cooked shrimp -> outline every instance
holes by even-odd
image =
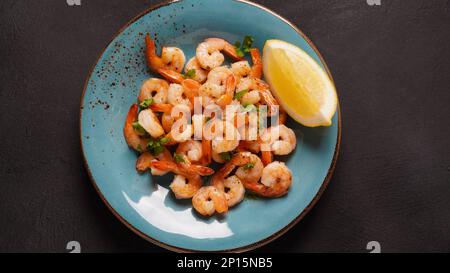
[[[233,206],[238,203],[244,198],[245,190],[243,185],[241,182],[241,178],[237,176],[237,173],[242,166],[247,168],[251,163],[253,168],[254,167],[260,168],[256,164],[255,157],[258,157],[248,152],[241,152],[234,155],[231,160],[224,165],[212,178],[212,185],[219,189],[220,191],[224,192],[227,198],[228,206]],[[228,177],[236,167],[237,168],[236,175]],[[256,177],[255,173],[252,173],[253,177]],[[256,181],[259,181],[260,173],[259,175]],[[262,172],[262,166],[259,171]],[[253,181],[252,179],[247,181]]]
[[[259,86],[255,80],[255,79],[251,77],[246,77],[248,78],[241,78],[236,88],[237,92],[243,91],[245,90],[247,91],[244,95],[240,100],[242,104],[256,104],[261,101],[260,100],[260,93]]]
[[[199,89],[200,95],[207,96],[217,99],[225,93],[227,84],[227,80],[230,75],[233,75],[232,71],[228,68],[224,66],[220,66],[222,67],[217,67],[209,72],[207,80]]]
[[[151,109],[145,109],[140,112],[138,116],[138,120],[139,124],[143,127],[145,131],[149,133],[153,138],[157,138],[161,136],[165,133],[157,117]]]
[[[227,202],[228,207],[232,207],[239,203],[244,199],[245,195],[245,188],[243,184],[239,178],[235,175],[234,175],[225,179],[223,183],[224,191]]]
[[[202,186],[202,182],[200,176],[193,176],[189,178],[187,178],[181,175],[175,175],[175,176],[172,182],[169,187],[170,187],[174,194],[177,199],[188,199],[193,197],[198,191]]]
[[[185,81],[185,79],[182,74],[173,70],[161,68],[160,68],[156,71],[168,81],[172,83],[182,84],[181,83],[184,79]]]
[[[248,62],[249,61],[243,60],[245,61],[240,61],[232,63],[231,66],[231,70],[236,78],[237,81],[239,82],[241,79],[246,77],[249,76],[252,71],[252,70]]]
[[[133,148],[135,150],[140,152],[145,151],[147,143],[147,141],[138,134],[133,127],[133,123],[137,121],[138,112],[138,108],[137,104],[133,104],[130,108],[126,118],[123,130],[124,137],[129,147]]]
[[[187,105],[191,107],[193,107],[190,101],[187,97],[185,93],[185,90],[182,85],[174,83],[173,83],[169,85],[168,93],[168,97],[167,99],[169,103],[175,106],[176,105],[181,105],[179,104]]]
[[[149,36],[148,32],[145,38],[146,46],[146,56],[148,64],[151,69],[156,72],[161,68],[173,70],[179,72],[181,72],[184,66],[185,60],[185,56],[182,50],[176,47],[163,47],[161,51],[161,57],[157,55],[156,50],[155,42]]]
[[[194,176],[198,175],[203,176],[207,176],[212,174],[215,172],[212,169],[204,166],[192,164],[188,162],[184,163],[185,164],[180,163],[176,163],[172,161],[168,160],[161,160],[159,161],[155,161],[151,162],[151,167],[164,171],[170,171],[176,174],[181,175],[188,178]]]
[[[219,213],[224,213],[228,211],[228,207],[226,198],[224,193],[220,191],[215,187],[211,186],[206,186],[199,189],[193,197],[192,202],[194,209],[199,213],[204,216],[209,216],[213,215],[216,211]]]
[[[263,144],[261,149],[265,151],[271,151],[277,155],[286,155],[290,153],[295,149],[296,145],[296,137],[294,131],[282,124],[275,126],[265,129],[261,137]]]
[[[220,97],[216,102],[216,104],[220,106],[223,109],[233,101],[234,94],[236,85],[235,77],[233,75],[229,75],[226,80],[225,89],[225,94]]]
[[[261,177],[264,166],[261,160],[257,155],[253,154],[252,154],[248,157],[250,157],[250,161],[237,169],[235,174],[240,180],[248,182],[258,182]]]
[[[274,161],[266,166],[263,170],[260,183],[258,182],[243,182],[246,189],[248,189],[262,196],[267,197],[279,197],[285,195],[288,191],[291,185],[292,181],[292,173],[283,162]]]
[[[239,132],[231,122],[219,120],[216,120],[209,125],[211,126],[206,126],[207,130],[204,137],[206,137],[212,141],[212,151],[219,154],[222,153],[234,150],[239,145],[240,137]]]
[[[176,153],[179,154],[185,155],[190,162],[194,164],[202,164],[203,155],[202,150],[202,143],[199,141],[193,140],[189,140],[187,141],[179,144],[176,150]]]
[[[172,160],[172,157],[169,151],[165,148],[164,147],[164,151],[158,155],[154,156],[150,153],[149,152],[145,152],[141,154],[136,162],[136,168],[138,172],[144,172],[149,169],[151,170],[152,175],[156,175],[160,176],[164,175],[169,171],[162,171],[151,167],[151,162],[161,160]]]
[[[197,82],[201,83],[205,82],[209,71],[206,70],[202,68],[196,57],[192,57],[186,64],[184,72],[186,73],[191,70],[194,70],[195,72],[195,76],[194,74],[193,80],[197,81]]]
[[[231,69],[233,72],[238,81],[238,82],[243,78],[249,77],[256,78],[261,78],[262,74],[262,62],[260,54],[258,49],[253,47],[250,51],[251,56],[253,65],[251,67],[248,62],[249,61],[239,61],[232,64],[231,65]]]
[[[147,99],[153,99],[154,103],[161,104],[163,104],[167,102],[169,84],[164,80],[156,78],[150,78],[144,82],[140,90],[140,95],[139,93],[138,99],[140,103]]]
[[[210,38],[199,44],[196,50],[196,57],[200,65],[203,69],[210,70],[220,66],[224,61],[224,55],[220,52],[222,51],[226,54],[231,57],[235,60],[241,60],[242,58],[238,56],[234,46],[223,39],[219,38]]]
[[[257,48],[253,48],[249,50],[251,55],[253,65],[251,71],[250,76],[256,78],[261,78],[262,76],[262,61],[259,50]]]

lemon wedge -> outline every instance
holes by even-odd
[[[332,118],[336,111],[338,103],[335,86],[327,74],[322,68],[314,59],[301,49],[296,46],[281,40],[267,40],[263,50],[263,69],[265,78],[271,88],[272,92],[280,104],[293,119],[302,124],[309,127],[328,126],[332,125]]]

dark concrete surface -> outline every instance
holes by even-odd
[[[342,109],[343,130],[341,151],[334,176],[324,195],[307,217],[281,238],[257,251],[269,252],[366,252],[367,241],[379,241],[383,252],[423,252],[450,251],[450,80],[450,50],[450,0],[381,0],[381,6],[369,6],[365,0],[285,0],[281,1],[258,1],[295,23],[313,40],[329,65],[336,82]],[[66,252],[67,241],[80,241],[83,252],[152,252],[164,250],[145,241],[130,231],[111,214],[97,195],[82,164],[78,132],[79,102],[85,79],[98,54],[120,27],[144,9],[159,1],[127,0],[82,0],[80,7],[69,7],[64,0],[35,1],[29,0],[2,0],[0,4],[0,140],[0,252]]]

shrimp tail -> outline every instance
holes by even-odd
[[[226,55],[230,57],[234,60],[236,61],[240,61],[244,60],[244,58],[238,55],[238,54],[235,47],[231,44],[227,42],[226,41],[223,51]]]
[[[153,161],[150,163],[151,167],[162,171],[173,171],[173,172],[177,170],[177,166],[175,162],[170,161],[166,160],[162,160],[158,161]]]
[[[146,143],[145,139],[141,138],[135,131],[133,127],[133,123],[137,120],[138,112],[138,108],[137,104],[133,104],[130,108],[126,117],[125,124],[123,130],[124,137],[129,147],[130,147],[139,152],[143,152],[144,151],[146,147]]]
[[[154,71],[157,72],[158,69],[164,66],[163,62],[156,52],[156,46],[154,41],[150,36],[148,32],[145,37],[146,49],[145,55],[146,57],[148,66]]]
[[[260,53],[258,49],[257,48],[253,48],[249,50],[251,55],[253,65],[251,70],[251,74],[250,74],[252,77],[260,79],[262,76],[262,62]]]
[[[177,71],[172,70],[163,68],[159,68],[158,70],[157,68],[157,72],[167,80],[170,82],[179,84],[183,82],[185,80],[182,74],[177,72]]]
[[[264,166],[265,166],[271,163],[273,160],[272,152],[270,151],[261,151],[261,160]]]
[[[206,167],[201,165],[187,164],[189,165],[185,167],[189,169],[189,171],[197,174],[201,176],[208,176],[214,174],[214,170],[208,167]]]
[[[202,163],[205,165],[209,165],[211,162],[212,157],[211,148],[211,140],[208,140],[204,138],[202,140],[202,150],[203,156]]]
[[[173,107],[173,105],[166,103],[162,103],[164,104],[154,104],[150,105],[150,109],[155,112],[170,113]]]
[[[201,86],[201,84],[194,80],[190,79],[186,79],[182,81],[181,84],[185,91],[186,96],[191,99],[196,98],[194,97],[199,96],[199,90]]]
[[[225,94],[220,97],[216,102],[216,104],[220,106],[223,109],[229,104],[232,102],[234,96],[234,92],[236,87],[236,80],[233,74],[231,74],[227,77],[225,87]]]

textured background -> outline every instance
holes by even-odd
[[[338,89],[342,110],[343,130],[341,151],[334,177],[324,195],[307,217],[281,238],[257,251],[269,252],[366,252],[367,241],[380,241],[383,252],[450,251],[450,94],[449,90],[450,60],[450,0],[381,0],[381,6],[368,6],[365,0],[285,0],[281,1],[259,1],[299,26],[316,44],[331,69]],[[83,167],[79,141],[79,102],[85,79],[91,66],[115,33],[130,19],[157,1],[131,0],[83,0],[80,7],[69,7],[64,0],[33,1],[17,0],[2,0],[0,4],[0,140],[0,251],[65,252],[66,243],[71,240],[80,241],[83,252],[165,251],[140,238],[115,219],[98,197]]]

